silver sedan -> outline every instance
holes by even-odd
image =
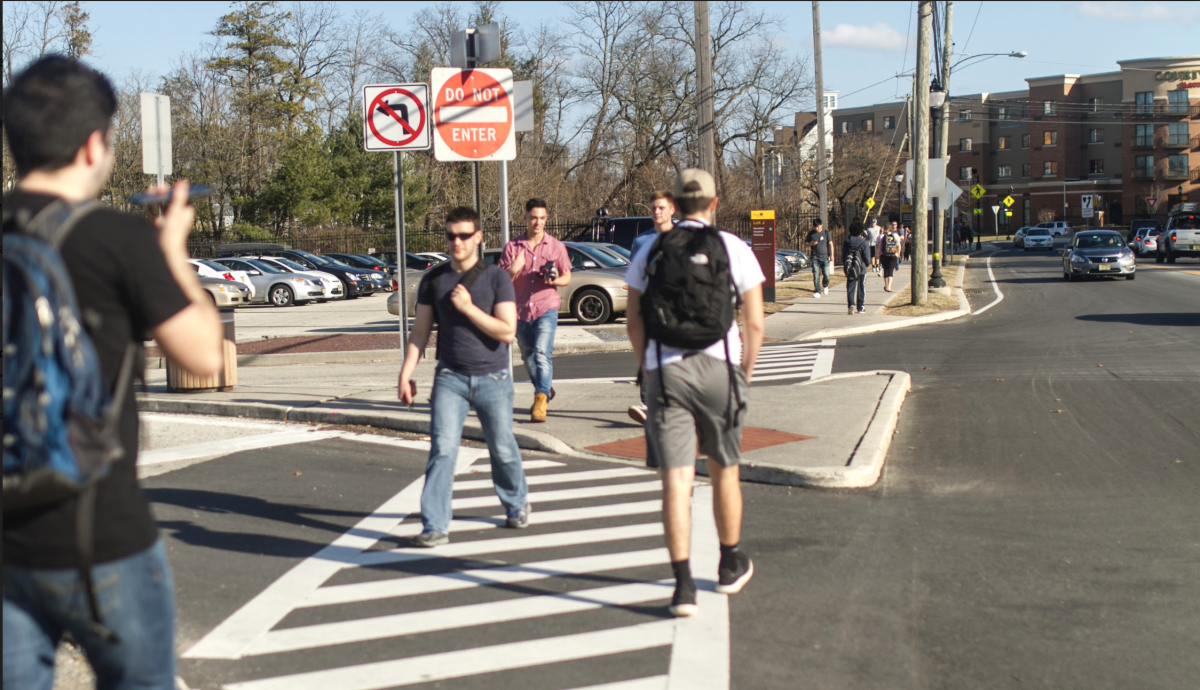
[[[255,287],[254,301],[282,307],[324,298],[325,290],[319,281],[292,273],[288,273],[279,268],[265,262],[249,259],[222,258],[215,261],[229,268],[246,272]]]

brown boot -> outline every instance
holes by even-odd
[[[531,409],[531,422],[538,423],[542,423],[546,422],[548,403],[548,399],[546,394],[542,393],[536,393],[534,403]]]

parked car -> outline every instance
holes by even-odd
[[[776,282],[780,282],[786,279],[788,276],[787,262],[781,259],[776,259],[774,266],[774,278]]]
[[[595,244],[589,243],[570,242],[563,242],[568,248],[581,252],[585,255],[600,268],[623,268],[629,266],[629,261],[622,257],[607,251]]]
[[[1013,248],[1024,248],[1024,239],[1027,234],[1033,227],[1025,226],[1016,231],[1013,236]]]
[[[342,289],[347,300],[374,293],[374,282],[369,277],[372,272],[357,269],[337,263],[302,250],[291,249],[283,245],[271,243],[234,243],[217,247],[217,257],[232,258],[243,256],[256,256],[267,255],[283,257],[293,261],[311,270],[317,270],[334,275],[342,281]]]
[[[1154,223],[1153,225],[1143,226],[1135,230],[1132,234],[1129,240],[1130,247],[1138,257],[1143,255],[1156,252],[1158,239],[1162,230],[1158,224]]]
[[[254,286],[248,275],[242,271],[236,271],[206,259],[188,259],[199,276],[235,281],[244,284],[249,290],[252,297],[254,293]]]
[[[421,252],[413,255],[433,262],[430,268],[445,261],[449,261],[451,257],[447,254],[438,252]]]
[[[367,267],[341,260],[334,254],[325,254],[320,257],[338,266],[360,270],[360,276],[371,284],[371,292],[387,292],[391,290],[389,277],[390,271],[386,268],[375,268]],[[376,262],[369,262],[374,266],[381,266]]]
[[[1024,239],[1023,246],[1024,251],[1028,251],[1032,249],[1041,249],[1054,250],[1054,244],[1052,231],[1048,228],[1037,226],[1028,231]]]
[[[776,254],[786,259],[790,264],[793,269],[793,272],[809,268],[810,264],[810,260],[807,254],[802,251],[785,249],[777,249]]]
[[[1077,232],[1063,257],[1063,278],[1069,281],[1094,276],[1124,277],[1128,280],[1134,280],[1136,275],[1136,259],[1132,251],[1127,247],[1124,237],[1116,231],[1095,230]]]
[[[250,289],[239,281],[228,280],[221,278],[215,278],[204,275],[198,275],[201,286],[209,295],[216,307],[236,307],[251,303],[252,299]]]
[[[1165,227],[1158,238],[1155,254],[1155,263],[1175,263],[1178,257],[1200,257],[1200,203],[1181,203],[1171,210]]]
[[[633,239],[638,235],[645,231],[653,228],[653,220],[649,217],[634,217],[604,218],[596,217],[588,224],[578,226],[568,234],[567,240],[577,242],[602,243],[612,243],[628,249],[632,247]]]
[[[407,288],[407,309],[409,317],[415,317],[418,288],[426,272],[422,271],[407,271],[406,276]],[[400,294],[398,290],[398,274],[392,274],[392,286],[393,292],[387,297],[386,306],[388,312],[394,316],[399,316],[400,300]]]
[[[1062,236],[1071,234],[1072,229],[1069,223],[1064,221],[1052,221],[1037,224],[1034,228],[1040,228],[1049,230],[1052,236]]]
[[[1132,242],[1135,237],[1142,231],[1148,228],[1157,228],[1161,229],[1161,225],[1157,219],[1136,219],[1131,221],[1128,233],[1126,237],[1127,242]]]
[[[345,294],[340,279],[332,274],[322,271],[315,271],[283,257],[267,256],[261,256],[256,259],[265,262],[293,273],[319,281],[326,292],[326,298],[318,301],[326,301],[330,299],[344,298]]]
[[[630,249],[622,246],[610,243],[598,243],[595,245],[605,250],[623,257],[627,262],[631,262],[632,258],[632,254]]]
[[[220,258],[217,263],[237,270],[246,271],[255,286],[254,302],[271,304],[280,307],[303,303],[325,297],[325,290],[319,281],[288,272],[267,263],[253,259],[237,258]]]
[[[585,325],[597,325],[613,320],[626,311],[628,299],[628,287],[624,282],[625,268],[602,268],[586,254],[568,244],[567,249],[571,262],[572,280],[568,286],[557,288],[561,303],[559,316],[570,315]],[[501,249],[484,250],[484,260],[494,264],[499,258]]]
[[[325,253],[324,257],[353,267],[378,273],[386,276],[397,269],[395,264],[390,264],[379,258],[361,254],[345,253]],[[423,266],[427,268],[427,262],[422,262]],[[385,289],[390,291],[390,283]]]

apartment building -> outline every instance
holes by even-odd
[[[966,190],[978,182],[987,190],[979,205],[985,210],[980,219],[990,227],[994,221],[989,208],[1010,194],[1015,200],[1012,219],[1000,215],[1000,230],[1032,224],[1048,217],[1082,225],[1081,196],[1093,195],[1095,211],[1103,212],[1105,224],[1123,224],[1136,217],[1164,216],[1170,207],[1182,200],[1200,200],[1200,56],[1119,60],[1117,71],[1087,75],[1068,74],[1027,79],[1028,90],[951,97],[948,108],[949,158],[946,175]],[[834,137],[873,133],[900,147],[909,129],[909,111],[903,101],[833,111]],[[973,217],[967,201],[960,201],[959,211]]]

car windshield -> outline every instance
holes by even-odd
[[[259,260],[246,260],[247,263],[261,270],[265,273],[276,274],[284,274],[286,271],[265,261]]]
[[[1148,236],[1156,236],[1160,235],[1162,231],[1161,230],[1160,228],[1153,228],[1148,231]]]
[[[329,256],[324,257],[330,264],[344,268],[356,268],[349,261]]]
[[[631,251],[619,245],[611,244],[603,244],[602,247],[606,250],[619,255],[626,259],[628,263],[631,259]]]
[[[1035,228],[1029,231],[1028,235],[1033,236],[1045,236],[1050,235],[1050,230],[1043,228]]]
[[[234,269],[229,269],[229,268],[220,264],[208,260],[198,259],[195,263],[220,272],[223,273]]]
[[[362,260],[365,265],[385,265],[390,262],[374,257],[366,255],[356,255],[351,256]]]
[[[273,261],[293,271],[304,271],[311,270],[306,267],[288,259],[282,258],[276,258],[278,259],[273,259]]]
[[[1074,246],[1081,249],[1089,249],[1112,248],[1124,246],[1122,239],[1116,234],[1092,234],[1088,235],[1080,235],[1076,236]]]
[[[629,263],[597,247],[584,244],[577,244],[573,247],[601,266],[607,268],[611,268],[623,266]]]
[[[322,257],[303,251],[296,250],[294,253],[317,265],[324,265],[331,264],[331,261]]]
[[[1188,229],[1186,230],[1200,229],[1200,223],[1196,216],[1181,216],[1176,218],[1172,226],[1172,229]]]

